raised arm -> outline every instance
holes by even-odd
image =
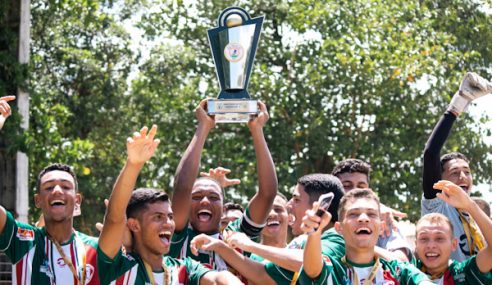
[[[11,96],[6,96],[0,97],[0,129],[2,129],[5,121],[11,114],[11,108],[8,102],[11,101],[15,100],[16,96],[10,95]],[[0,221],[1,223],[1,218]]]
[[[315,280],[321,273],[323,266],[321,243],[321,235],[323,230],[330,221],[332,216],[326,211],[321,218],[316,215],[316,210],[312,209],[307,211],[305,216],[303,217],[303,221],[301,225],[301,230],[308,235],[308,236],[304,250],[303,259],[303,269],[308,277]],[[316,209],[317,202],[314,202],[314,208]]]
[[[257,224],[264,224],[272,207],[277,192],[278,184],[277,177],[274,164],[263,133],[263,128],[269,118],[269,115],[265,104],[259,101],[258,104],[260,112],[256,118],[248,122],[248,126],[252,135],[255,151],[257,163],[257,170],[259,191],[252,197],[249,203],[249,213],[253,222]]]
[[[460,86],[458,91],[453,97],[449,105],[447,110],[435,127],[429,139],[426,144],[424,151],[423,178],[423,185],[424,197],[428,199],[432,199],[436,197],[436,191],[432,185],[441,179],[440,151],[448,137],[454,122],[459,115],[466,110],[471,101],[492,92],[492,84],[475,73],[468,72],[465,76]]]
[[[106,215],[103,229],[99,238],[99,248],[110,258],[114,258],[122,246],[126,223],[126,209],[134,189],[137,178],[143,166],[153,155],[160,141],[154,138],[157,128],[155,124],[149,132],[147,127],[142,128],[139,132],[134,133],[133,137],[127,139],[127,151],[128,157],[126,162],[116,181],[108,203]]]
[[[483,274],[492,270],[492,221],[466,193],[457,185],[449,181],[442,180],[435,184],[435,188],[440,190],[443,192],[436,195],[447,203],[460,210],[468,212],[478,225],[487,245],[486,247],[478,252],[476,259],[477,266]]]
[[[201,101],[195,112],[198,121],[198,125],[196,131],[177,168],[174,179],[174,187],[172,199],[172,209],[174,213],[176,227],[174,231],[178,232],[182,231],[187,225],[189,216],[189,212],[191,205],[191,193],[193,186],[198,174],[200,160],[202,151],[207,137],[210,131],[215,125],[214,119],[207,114],[206,109],[207,99]]]

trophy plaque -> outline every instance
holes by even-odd
[[[217,99],[209,99],[207,104],[208,114],[215,116],[215,121],[219,123],[226,123],[245,122],[249,121],[250,117],[258,113],[257,100],[252,100],[247,90],[248,85],[262,26],[264,18],[263,16],[252,19],[248,13],[243,9],[238,7],[230,7],[222,11],[218,19],[218,27],[208,30],[208,37],[215,65],[217,77],[219,81],[221,90]]]

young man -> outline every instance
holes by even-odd
[[[340,252],[338,255],[322,252],[321,247],[321,240],[322,228],[330,222],[332,216],[326,212],[320,217],[316,215],[317,202],[313,209],[309,211],[303,219],[302,229],[308,236],[304,251],[303,267],[299,279],[299,284],[383,284],[387,285],[406,284],[432,284],[425,275],[412,265],[395,261],[390,261],[377,257],[374,249],[378,238],[381,227],[379,199],[370,189],[355,189],[345,194],[340,203],[338,211],[339,221],[334,224],[336,229],[345,239],[345,253]]]
[[[223,216],[222,214],[221,221],[220,232],[224,232],[223,231],[228,225],[230,223],[242,218],[244,210],[242,206],[238,204],[230,202],[228,202],[224,204]]]
[[[207,100],[203,100],[195,111],[198,121],[198,126],[194,136],[181,160],[176,172],[172,202],[176,220],[176,232],[173,237],[170,255],[179,258],[189,256],[211,268],[219,270],[227,270],[227,265],[219,256],[210,251],[201,251],[197,257],[190,253],[190,241],[196,236],[203,233],[216,237],[220,237],[220,220],[222,215],[224,198],[221,185],[215,180],[204,176],[197,179],[199,164],[204,144],[209,132],[215,125],[214,118],[208,115],[206,111]],[[277,179],[274,164],[264,137],[263,128],[269,117],[265,104],[258,102],[259,114],[247,123],[252,136],[257,160],[258,186],[259,190],[251,199],[242,218],[228,225],[230,230],[243,232],[252,238],[258,238],[272,205],[277,192]]]
[[[448,218],[441,214],[435,213],[428,214],[424,216],[417,222],[416,229],[416,246],[415,251],[419,258],[417,262],[417,267],[422,269],[431,279],[434,283],[444,285],[452,284],[461,285],[492,284],[492,221],[480,208],[460,187],[449,181],[440,181],[433,186],[443,192],[437,194],[437,197],[454,207],[467,212],[476,222],[480,228],[488,245],[473,256],[461,262],[450,259],[451,253],[458,245],[458,241],[453,235],[453,226]]]
[[[403,213],[394,210],[381,204],[381,207],[383,214],[385,224],[383,228],[385,229],[378,239],[376,251],[379,255],[391,260],[396,259],[407,262],[412,259],[412,251],[409,244],[396,228],[396,230],[394,229],[393,214],[401,216]],[[371,168],[369,164],[359,159],[347,159],[338,163],[333,169],[332,174],[340,179],[346,193],[356,188],[368,188]]]
[[[16,221],[4,208],[0,206],[0,250],[4,251],[13,264],[12,281],[16,284],[48,285],[59,284],[99,284],[96,262],[97,239],[88,236],[73,229],[73,216],[75,204],[81,204],[81,196],[78,190],[76,175],[69,166],[61,164],[52,164],[41,171],[38,176],[37,185],[37,192],[34,197],[36,207],[41,209],[45,222],[45,227],[39,228]]]
[[[302,251],[306,240],[306,236],[300,236],[292,241],[286,248],[279,248],[250,242],[242,243],[240,239],[235,239],[235,234],[228,238],[228,243],[233,246],[257,255],[270,261],[264,264],[239,256],[236,251],[232,249],[223,242],[208,236],[201,235],[192,240],[192,247],[196,250],[201,249],[214,250],[227,261],[230,265],[255,284],[294,284],[297,279],[297,274],[302,264]],[[312,203],[317,200],[323,194],[330,193],[334,193],[334,198],[328,210],[336,221],[338,207],[341,197],[344,195],[343,188],[338,178],[328,174],[310,174],[299,178],[291,200],[288,202],[288,207],[296,220],[290,224],[293,233],[302,233],[300,227],[302,218],[306,211],[311,208]],[[344,242],[341,236],[332,229],[325,230],[322,235],[323,245],[323,251],[330,252],[337,254],[344,251]]]
[[[450,181],[459,186],[467,193],[470,193],[473,185],[473,181],[468,160],[463,154],[456,152],[444,155],[440,158],[440,152],[451,130],[453,124],[456,119],[467,107],[470,102],[480,97],[492,92],[492,84],[475,73],[467,73],[464,78],[461,84],[458,92],[454,95],[448,108],[435,127],[427,142],[424,150],[423,173],[423,181],[422,216],[429,213],[440,213],[448,217],[453,225],[454,232],[454,236],[458,237],[458,246],[452,253],[451,258],[458,261],[463,261],[475,254],[484,247],[483,241],[480,236],[479,232],[475,231],[475,223],[466,212],[459,211],[435,196],[440,192],[433,188],[434,183],[442,179]]]
[[[289,222],[289,216],[287,208],[287,200],[285,196],[279,193],[278,193],[274,201],[273,207],[269,214],[265,228],[261,232],[261,240],[259,244],[271,247],[282,248],[287,247],[288,230]],[[227,238],[227,242],[233,247],[250,252],[245,249],[251,249],[255,252],[254,248],[258,248],[260,246],[254,241],[253,241],[243,233],[231,233]],[[267,263],[268,260],[260,256],[253,253],[250,257],[253,260],[260,262]]]
[[[138,189],[133,191],[139,172],[154,153],[159,141],[153,139],[158,128],[154,125],[148,134],[146,126],[127,140],[127,147],[128,159],[116,182],[109,201],[103,229],[100,238],[97,260],[102,284],[109,284],[118,279],[117,284],[132,284],[139,285],[150,284],[154,285],[183,284],[241,284],[239,280],[228,272],[218,273],[205,268],[198,263],[188,258],[178,260],[164,255],[169,251],[171,238],[174,231],[174,218],[167,194],[151,189]],[[122,246],[124,233],[127,225],[133,235],[132,253],[123,253]]]
[[[11,95],[10,96],[6,96],[0,97],[0,131],[3,127],[4,123],[9,116],[11,115],[11,108],[8,102],[11,101],[15,100],[16,97]]]

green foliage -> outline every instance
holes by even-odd
[[[330,172],[336,162],[349,156],[368,160],[374,169],[371,182],[385,203],[407,212],[414,218],[419,216],[421,157],[425,142],[466,70],[477,70],[485,77],[491,78],[491,16],[480,9],[480,1],[284,1],[264,0],[238,3],[254,16],[266,16],[249,89],[251,95],[267,103],[271,116],[265,133],[276,164],[281,190],[287,193],[299,176],[312,172]],[[195,129],[194,108],[205,96],[215,97],[219,89],[205,31],[216,25],[215,21],[221,10],[238,1],[118,1],[34,0],[33,5],[31,93],[31,131],[27,141],[31,168],[31,186],[35,181],[35,174],[48,163],[60,161],[73,165],[79,177],[81,191],[84,195],[83,216],[77,219],[78,226],[87,231],[93,231],[93,223],[101,221],[104,212],[103,199],[109,195],[114,181],[125,160],[125,138],[144,125],[157,124],[162,142],[156,155],[143,171],[139,186],[159,187],[171,191],[173,173]],[[202,159],[202,170],[217,166],[229,167],[243,183],[230,191],[231,199],[244,201],[256,191],[256,173],[254,152],[249,132],[244,125],[219,125],[209,136]],[[492,165],[490,160],[483,159],[492,149],[482,141],[488,134],[470,116],[462,116],[456,125],[444,151],[460,149],[472,158],[476,182],[490,180]],[[132,21],[145,35],[138,49],[131,46],[134,30],[125,30]],[[422,82],[428,82],[430,88],[424,88]]]

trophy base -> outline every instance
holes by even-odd
[[[239,99],[211,99],[207,101],[208,115],[214,115],[216,123],[239,123],[248,122],[252,115],[256,115],[258,113],[257,100]]]

